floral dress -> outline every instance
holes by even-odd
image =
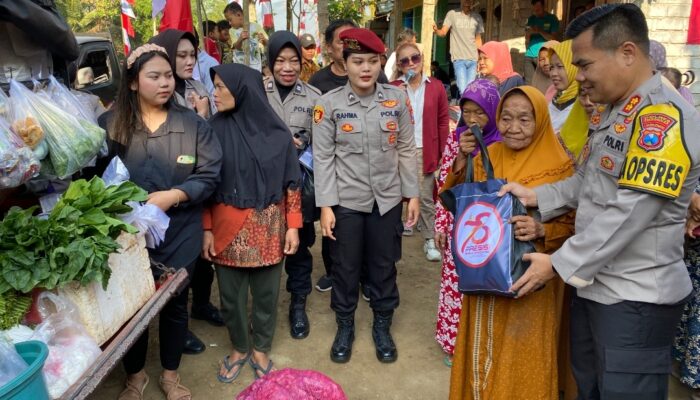
[[[693,287],[693,293],[691,298],[685,306],[681,321],[678,326],[673,351],[673,355],[676,360],[680,362],[680,379],[682,383],[694,389],[700,389],[700,239],[695,239],[687,238],[686,242],[685,257],[685,261],[691,280]]]
[[[435,231],[447,235],[447,244],[442,257],[442,273],[439,297],[437,321],[435,338],[446,354],[452,355],[454,351],[462,305],[462,295],[458,289],[458,279],[451,249],[452,243],[451,233],[453,228],[453,215],[443,207],[441,203],[436,201]],[[451,166],[459,151],[458,144],[454,137],[454,134],[450,134],[447,140],[438,177],[438,191],[442,188]]]

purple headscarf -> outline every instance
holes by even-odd
[[[496,124],[496,113],[498,105],[500,101],[500,95],[497,86],[489,80],[481,79],[477,79],[468,85],[461,97],[460,102],[460,118],[455,131],[455,139],[457,143],[461,134],[468,129],[461,113],[461,108],[467,100],[474,102],[482,108],[488,117],[488,121],[482,130],[484,134],[484,141],[486,146],[502,140],[501,136]],[[473,154],[475,156],[478,152],[478,148]]]
[[[659,70],[661,68],[667,68],[666,51],[665,46],[659,42],[654,40],[650,40],[650,46],[649,50],[651,59],[655,70]]]

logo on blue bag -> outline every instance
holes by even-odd
[[[504,229],[502,219],[500,214],[495,206],[491,204],[483,202],[474,202],[462,212],[455,226],[455,233],[456,253],[460,260],[467,266],[473,268],[479,268],[488,263],[495,254],[501,243],[504,235]]]

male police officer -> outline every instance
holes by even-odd
[[[273,76],[265,80],[264,85],[269,102],[277,114],[290,129],[293,139],[300,153],[308,149],[311,138],[312,110],[322,94],[319,90],[307,84],[300,79],[302,53],[299,39],[289,31],[277,31],[270,38],[268,48],[268,58]],[[302,199],[304,224],[299,232],[300,242],[298,252],[286,257],[285,268],[288,276],[286,288],[292,294],[289,312],[290,334],[294,339],[302,339],[308,336],[310,330],[308,318],[305,309],[307,295],[312,291],[311,276],[313,261],[309,248],[315,243],[315,232],[314,223],[315,205],[312,198],[310,208],[306,203],[306,199]]]
[[[592,134],[582,153],[583,163],[576,175],[564,181],[530,190],[516,184],[507,184],[501,192],[511,191],[527,206],[538,207],[543,221],[577,207],[576,234],[551,256],[536,253],[524,256],[532,262],[528,272],[511,288],[523,297],[558,274],[567,283],[577,288],[571,311],[571,343],[573,370],[581,399],[664,399],[667,394],[667,375],[671,367],[670,348],[683,306],[692,288],[683,259],[684,222],[690,198],[700,175],[700,141],[693,130],[700,126],[700,115],[654,72],[649,59],[649,42],[647,25],[641,10],[633,4],[614,4],[595,8],[574,20],[567,30],[567,36],[573,38],[573,64],[580,68],[576,78],[594,103],[609,104],[597,109],[591,119]]]

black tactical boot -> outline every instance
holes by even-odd
[[[293,339],[304,339],[309,335],[310,327],[309,321],[305,310],[306,302],[306,295],[292,294],[289,310],[290,334]]]
[[[352,350],[352,346],[354,339],[354,313],[336,313],[336,320],[338,328],[331,350],[331,361],[338,363],[344,363],[350,360]]]
[[[390,332],[390,328],[392,323],[393,311],[374,311],[374,319],[372,333],[376,349],[376,355],[379,361],[385,363],[390,363],[396,361],[397,357],[397,350]]]

